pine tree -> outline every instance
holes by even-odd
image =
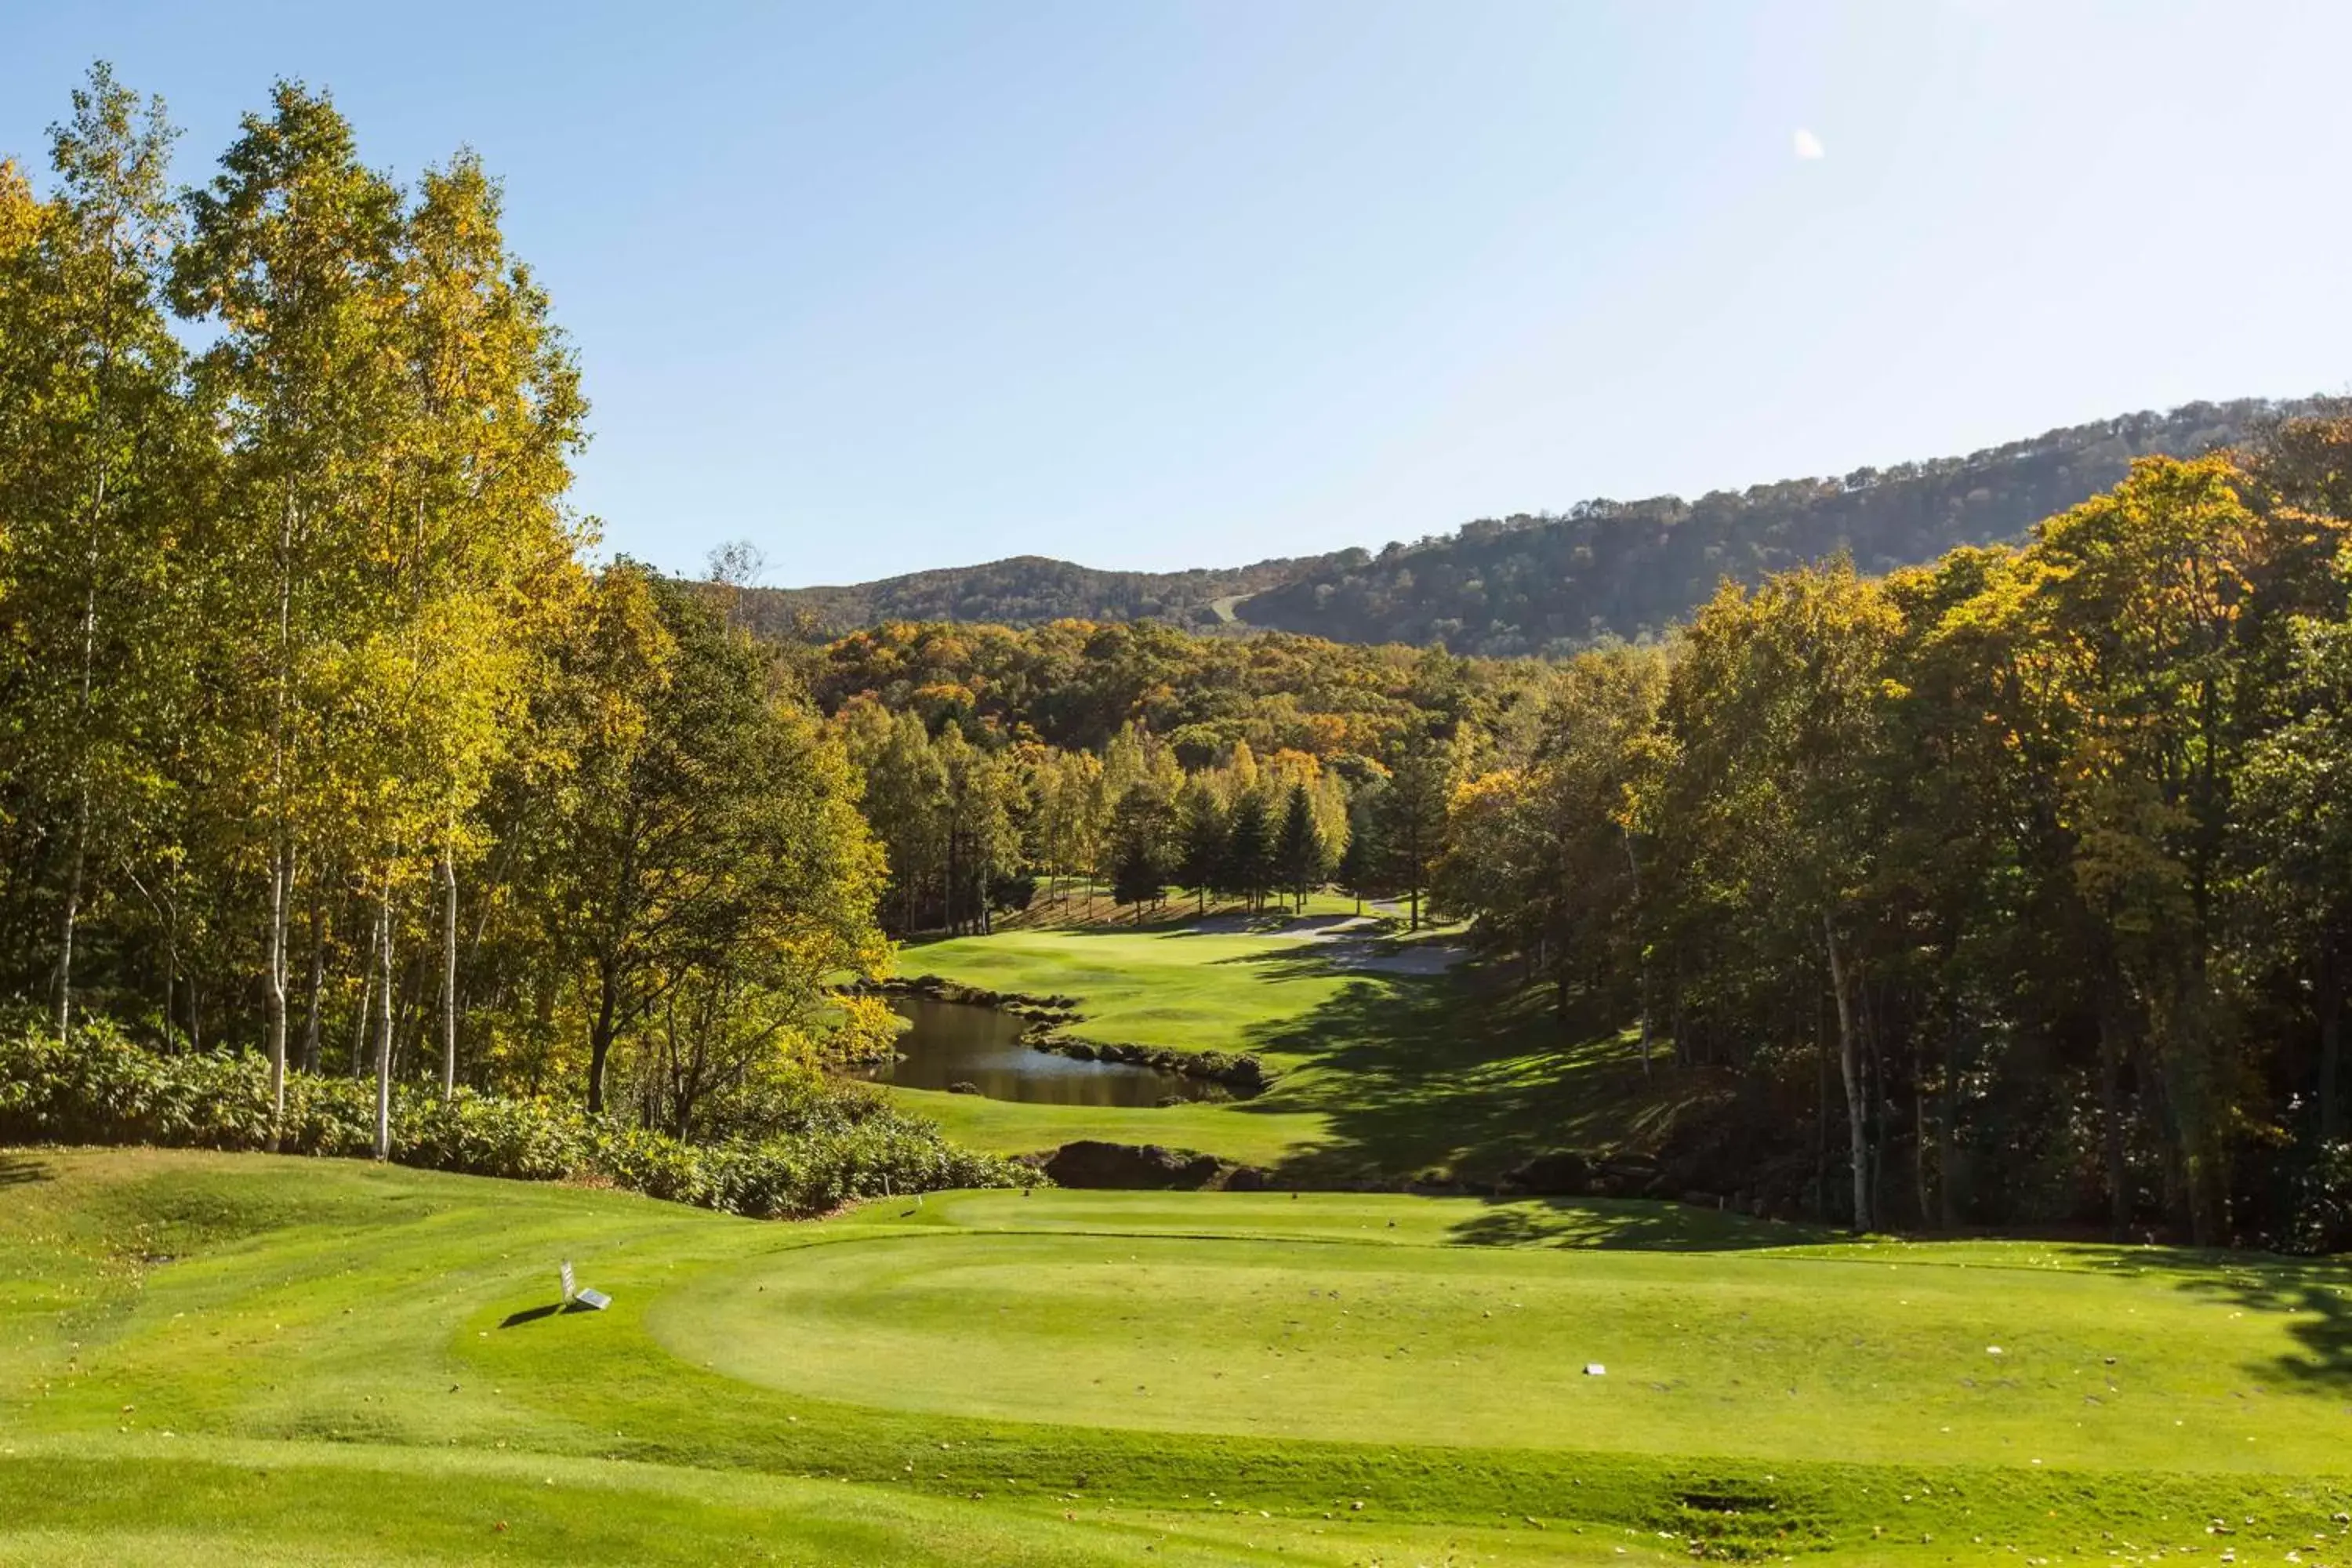
[[[1294,784],[1287,793],[1276,846],[1276,868],[1281,888],[1297,900],[1297,907],[1303,911],[1306,896],[1321,879],[1323,872],[1324,841],[1316,819],[1313,802],[1305,784]]]
[[[1253,788],[1240,795],[1229,817],[1223,880],[1227,889],[1244,897],[1254,913],[1262,908],[1264,896],[1276,883],[1276,831],[1264,790]]]
[[[1213,887],[1220,881],[1228,841],[1228,826],[1223,805],[1213,787],[1198,774],[1187,778],[1177,798],[1177,830],[1178,850],[1174,875],[1180,883],[1194,889],[1198,910],[1205,915],[1207,899]]]

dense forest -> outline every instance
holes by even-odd
[[[1584,501],[1567,512],[1479,521],[1416,542],[1211,571],[1164,574],[1109,573],[1033,556],[914,574],[852,587],[744,590],[743,615],[763,633],[820,639],[889,619],[1033,626],[1057,619],[1124,621],[1151,618],[1208,631],[1281,630],[1350,643],[1433,645],[1485,656],[1559,655],[1604,640],[1654,637],[1692,615],[1727,577],[1745,584],[1843,550],[1870,574],[1922,563],[1956,546],[2015,542],[2031,525],[2117,483],[2139,456],[2190,457],[2242,441],[2258,420],[2299,406],[2251,400],[2139,414],[2065,428],[1968,455],[1683,498]]]
[[[1658,648],[1589,653],[1568,664],[1541,741],[1516,763],[1459,781],[1438,886],[1443,902],[1476,919],[1479,939],[1550,974],[1564,1012],[1639,1018],[1642,1045],[1719,1084],[1713,1112],[1685,1130],[1685,1152],[1780,1201],[1868,1225],[2099,1221],[2121,1236],[2163,1226],[2204,1242],[2247,1237],[2339,1247],[2350,1239],[2342,1040],[2352,947],[2352,414],[2337,407],[2267,427],[2236,455],[2141,461],[2116,488],[2041,523],[2022,547],[1967,547],[1876,580],[1841,559],[1717,593],[1685,633]]]

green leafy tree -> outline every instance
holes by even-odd
[[[395,336],[400,288],[400,197],[392,184],[360,163],[350,126],[324,96],[280,81],[268,113],[247,116],[213,183],[188,195],[189,237],[173,256],[172,291],[177,308],[217,330],[198,370],[207,395],[218,401],[228,442],[227,504],[236,520],[228,565],[234,655],[243,666],[226,689],[229,730],[251,738],[240,785],[258,808],[260,872],[268,891],[263,966],[268,1049],[281,1108],[288,1032],[288,921],[290,889],[302,851],[363,830],[352,819],[366,791],[345,786],[323,728],[337,712],[375,710],[348,682],[384,663],[344,655],[367,626],[368,583],[353,567],[376,557],[386,520],[378,509],[395,460],[405,390]],[[373,832],[377,877],[389,900],[402,850],[396,830]]]
[[[171,780],[158,763],[187,710],[186,646],[193,609],[183,569],[173,569],[204,447],[183,389],[184,354],[166,324],[161,291],[179,222],[165,180],[173,132],[158,100],[143,103],[101,63],[73,95],[71,117],[51,129],[52,199],[37,204],[20,183],[0,195],[0,516],[7,520],[8,579],[5,610],[12,649],[8,777],[33,796],[17,802],[17,814],[55,829],[54,1022],[61,1037],[70,1036],[78,942],[82,915],[123,863],[140,858]]]

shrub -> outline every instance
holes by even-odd
[[[2295,1181],[2290,1206],[2290,1229],[2281,1250],[2314,1255],[2325,1255],[2352,1250],[2352,1142],[2337,1141],[2320,1144]]]
[[[932,1122],[899,1111],[871,1086],[816,1084],[768,1108],[761,1135],[701,1146],[546,1101],[460,1091],[445,1101],[436,1089],[396,1084],[391,1115],[392,1159],[401,1164],[516,1180],[593,1180],[659,1198],[761,1218],[818,1215],[855,1199],[945,1188],[1035,1185],[1040,1178],[1026,1166],[950,1144]],[[268,1064],[256,1053],[160,1056],[138,1047],[105,1019],[83,1024],[68,1048],[38,1024],[0,1030],[0,1142],[130,1143],[236,1151],[270,1146]],[[373,1152],[373,1083],[289,1072],[280,1148],[289,1153],[361,1158]]]

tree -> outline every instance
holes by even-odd
[[[1157,904],[1163,896],[1171,853],[1175,822],[1174,805],[1159,783],[1145,777],[1120,797],[1112,825],[1114,901],[1137,906],[1139,918],[1144,906]]]
[[[1846,1110],[1853,1225],[1858,1232],[1873,1227],[1874,1183],[1873,1098],[1858,1003],[1863,973],[1855,942],[1864,916],[1856,897],[1870,877],[1874,823],[1882,661],[1897,624],[1883,595],[1843,561],[1772,579],[1752,595],[1727,584],[1695,622],[1664,695],[1665,752],[1643,817],[1658,826],[1678,909],[1667,916],[1667,941],[1699,952],[1731,936],[1790,961],[1811,952],[1826,977]]]
[[[614,1049],[652,1021],[683,988],[781,997],[804,1017],[826,973],[869,971],[882,961],[872,921],[883,862],[856,810],[853,780],[844,751],[793,703],[772,667],[688,590],[620,565],[610,570],[571,676],[587,689],[574,700],[589,713],[625,715],[587,732],[551,851],[561,897],[555,911],[585,961],[589,1001],[586,1103],[593,1113],[606,1109]],[[687,1018],[719,1016],[679,997]]]
[[[1261,908],[1265,895],[1276,883],[1276,829],[1264,789],[1251,787],[1244,790],[1235,800],[1229,817],[1222,880],[1225,888],[1245,899],[1254,913]]]
[[[387,489],[404,388],[393,334],[400,301],[398,192],[359,163],[350,127],[325,97],[280,80],[268,115],[247,115],[214,182],[187,197],[191,235],[173,256],[172,298],[184,314],[215,321],[219,336],[199,362],[199,377],[223,407],[230,447],[229,494],[244,547],[230,566],[238,630],[231,641],[248,666],[227,695],[242,705],[230,728],[251,738],[245,775],[264,831],[259,858],[268,891],[263,980],[275,1100],[282,1114],[288,1027],[287,941],[289,892],[301,850],[351,825],[336,812],[347,803],[328,768],[318,726],[341,696],[332,688],[361,667],[337,658],[363,617],[366,595],[350,568],[373,557],[380,518],[371,503]],[[380,837],[374,852],[389,890],[400,846]]]
[[[412,439],[404,473],[405,515],[384,535],[385,545],[425,721],[418,781],[443,889],[441,1011],[444,1095],[454,1091],[457,1070],[457,862],[483,847],[468,822],[503,745],[515,730],[537,655],[577,605],[579,534],[562,508],[586,412],[577,363],[530,271],[507,255],[501,228],[502,192],[470,152],[461,152],[443,169],[427,169],[402,238],[405,303],[400,331],[411,378]]]
[[[1386,886],[1384,873],[1391,851],[1381,835],[1386,819],[1384,798],[1388,784],[1385,775],[1374,773],[1359,785],[1349,799],[1347,840],[1335,874],[1355,899],[1359,916],[1367,893],[1376,893]]]
[[[1389,787],[1379,796],[1382,816],[1374,835],[1388,851],[1383,878],[1409,900],[1409,929],[1420,930],[1423,900],[1444,845],[1446,813],[1454,781],[1454,764],[1447,743],[1424,732],[1404,745],[1391,773]]]
[[[1201,774],[1188,775],[1175,801],[1177,850],[1173,873],[1178,883],[1194,889],[1198,910],[1204,915],[1210,889],[1220,881],[1229,833],[1223,805],[1213,786]]]
[[[1294,783],[1285,795],[1282,819],[1276,833],[1274,860],[1278,885],[1296,899],[1301,910],[1307,892],[1321,882],[1325,872],[1325,843],[1316,817],[1313,801],[1306,784]]]
[[[47,795],[17,809],[55,826],[63,862],[57,869],[53,1021],[61,1037],[70,1037],[78,938],[83,912],[135,848],[169,782],[156,762],[185,701],[184,649],[190,621],[184,577],[171,560],[202,447],[183,393],[184,354],[164,321],[161,284],[179,226],[165,180],[173,132],[158,99],[143,103],[100,62],[73,96],[72,117],[50,130],[55,195],[37,204],[20,184],[0,197],[12,215],[0,227],[0,286],[9,316],[0,328],[0,515],[9,522],[8,640],[16,650],[8,773],[13,783]]]

